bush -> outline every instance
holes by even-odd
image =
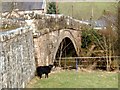
[[[50,2],[47,9],[47,14],[58,14],[59,10],[56,9],[56,3],[54,2]]]

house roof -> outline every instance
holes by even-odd
[[[17,2],[13,4],[13,2],[2,2],[2,12],[5,12],[10,11],[14,8],[19,10],[22,11],[36,10],[44,9],[43,4],[43,2]]]

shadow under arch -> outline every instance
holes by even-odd
[[[57,52],[59,48],[62,41],[66,38],[68,38],[70,40],[74,47],[78,57],[79,55],[79,48],[80,50],[79,46],[80,46],[78,42],[76,40],[73,34],[74,33],[71,33],[69,29],[63,29],[65,30],[61,30],[60,35],[59,33],[58,40],[56,45],[56,49],[55,47],[53,57],[53,63],[55,61]]]
[[[64,57],[77,57],[78,56],[76,50],[72,41],[69,37],[65,37],[60,43],[58,49],[56,53],[54,62],[56,63],[56,66],[61,66],[59,67],[63,66],[61,67],[66,67],[66,65],[69,66],[70,65],[71,66],[75,66],[75,63],[71,63],[71,59],[70,61],[63,59],[64,60],[59,60]],[[73,59],[72,61],[74,61]]]
[[[73,43],[69,37],[65,37],[60,44],[56,54],[55,57],[55,59],[59,59],[61,57],[77,57],[78,56]]]

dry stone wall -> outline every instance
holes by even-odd
[[[24,88],[29,81],[34,77],[35,73],[35,69],[36,69],[35,65],[34,54],[33,41],[32,30],[31,30],[28,28],[20,28],[18,29],[2,33],[0,33],[0,89],[5,88]]]

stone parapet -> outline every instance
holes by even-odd
[[[36,36],[40,36],[42,34],[49,33],[47,32],[55,31],[63,29],[67,29],[80,30],[84,28],[84,27],[88,27],[89,25],[86,24],[79,20],[73,19],[73,18],[69,16],[65,16],[60,14],[61,15],[50,14],[47,14],[43,15],[38,15],[35,17],[33,18],[35,18],[33,22],[34,26],[35,26],[35,30],[36,30],[34,34],[35,38]]]

